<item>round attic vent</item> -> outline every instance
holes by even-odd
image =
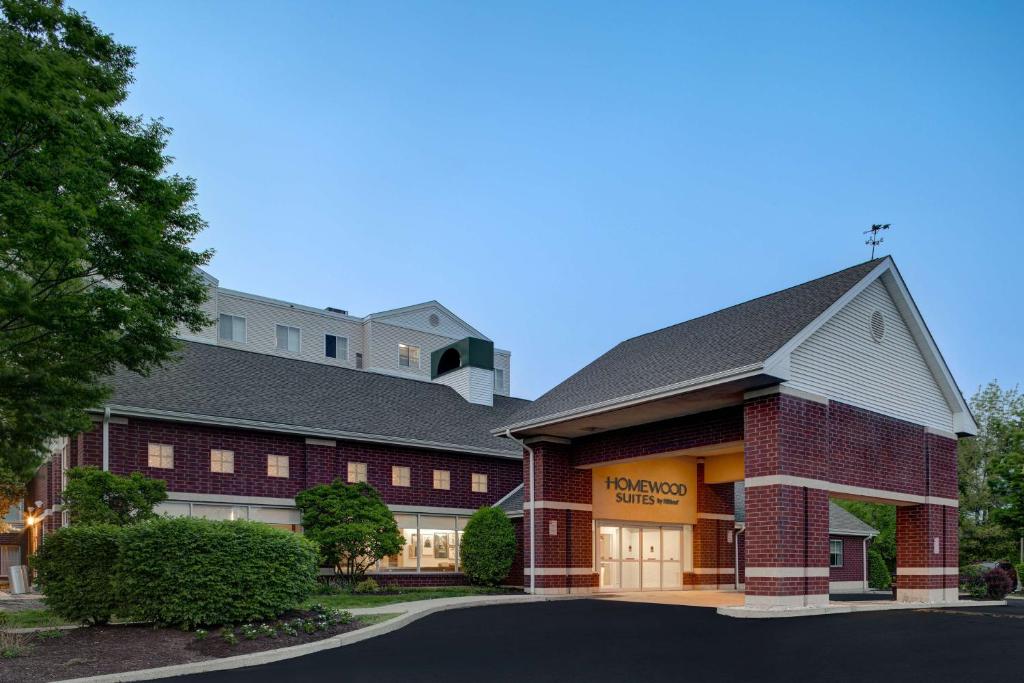
[[[881,342],[885,333],[885,323],[883,315],[880,311],[876,310],[871,314],[871,323],[870,325],[872,338],[877,342]]]
[[[432,313],[429,317],[429,322],[432,327],[437,327],[440,322],[438,315]]]

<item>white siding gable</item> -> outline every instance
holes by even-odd
[[[876,279],[793,351],[790,358],[790,380],[787,385],[859,407],[928,427],[950,432],[954,431],[952,412],[909,329],[882,280]],[[872,337],[872,314],[878,310],[884,318],[884,334],[880,342]]]
[[[399,310],[392,313],[379,314],[372,316],[373,320],[400,327],[458,340],[471,336],[480,338],[482,334],[438,306],[428,304]],[[433,324],[432,320],[438,324]]]

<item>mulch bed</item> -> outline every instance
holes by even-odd
[[[279,631],[276,638],[265,637],[249,640],[240,635],[237,645],[227,644],[220,635],[220,629],[210,629],[209,635],[203,640],[197,640],[193,632],[142,625],[115,625],[84,627],[78,629],[26,634],[29,650],[17,658],[0,658],[0,680],[4,683],[36,683],[194,662],[292,646],[323,639],[363,627],[357,618],[352,623],[331,625],[325,630],[307,634],[301,631],[294,637]],[[298,616],[311,616],[312,613],[293,613],[285,616],[285,620]]]

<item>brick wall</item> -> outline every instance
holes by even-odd
[[[830,536],[830,541],[839,540],[843,542],[843,565],[839,567],[830,567],[829,574],[830,581],[864,581],[864,537],[838,536]]]
[[[303,437],[248,430],[132,418],[127,424],[109,425],[111,472],[126,474],[136,471],[167,482],[169,491],[205,494],[291,498],[309,486],[346,477],[348,461],[367,463],[368,482],[376,488],[388,504],[462,508],[471,509],[493,504],[521,483],[521,463],[517,460],[431,450],[341,441],[333,447],[306,443]],[[94,465],[101,465],[102,429],[98,424],[93,430],[78,437],[73,462]],[[148,467],[148,446],[150,442],[174,445],[174,469]],[[234,473],[210,472],[210,449],[226,449],[234,451]],[[267,454],[289,456],[289,478],[271,477],[267,475]],[[392,465],[410,467],[410,487],[392,487]],[[433,469],[450,471],[450,490],[433,489]],[[474,473],[488,474],[487,493],[472,492],[470,476]]]
[[[579,466],[645,456],[669,451],[743,440],[743,411],[741,407],[730,407],[722,409],[609,432],[575,440],[572,447],[572,465]]]

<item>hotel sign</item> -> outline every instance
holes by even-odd
[[[668,457],[597,467],[592,470],[593,518],[598,519],[685,524],[696,523],[696,459],[685,456]]]
[[[634,479],[624,476],[615,477],[607,476],[605,480],[605,489],[615,489],[615,502],[619,503],[649,505],[678,505],[681,497],[687,495],[688,489],[686,483],[667,481],[656,481],[648,479]]]

